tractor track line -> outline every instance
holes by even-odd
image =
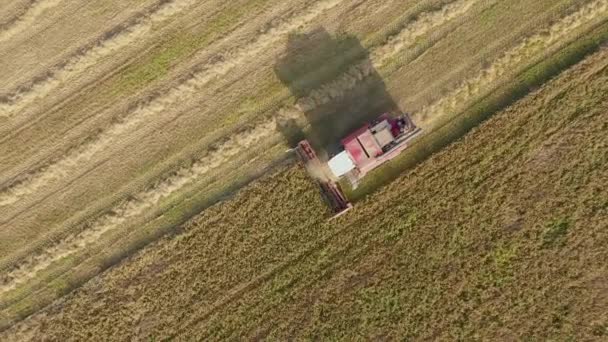
[[[35,24],[37,18],[43,14],[48,10],[60,4],[64,0],[31,0],[24,10],[19,15],[0,27],[0,43],[4,42],[23,32],[25,30]]]
[[[38,205],[44,202],[53,196],[62,193],[73,184],[87,176],[100,167],[104,165],[112,159],[112,157],[108,157],[104,159],[97,162],[90,168],[77,177],[71,180],[62,187],[54,190],[50,192],[43,197],[27,206],[12,214],[11,216],[0,222],[0,226],[3,226],[9,224],[19,217],[25,213],[33,211]]]
[[[531,36],[493,62],[490,67],[483,70],[476,76],[465,81],[461,85],[438,101],[414,114],[423,120],[441,117],[447,113],[455,111],[483,92],[490,91],[491,85],[507,74],[515,70],[521,61],[532,58],[550,47],[581,27],[594,21],[603,16],[604,20],[608,20],[608,0],[597,0],[583,6],[574,12],[561,19],[547,29]]]
[[[199,90],[213,80],[226,74],[238,66],[255,57],[289,32],[312,20],[327,10],[336,6],[344,0],[325,0],[317,3],[303,15],[298,16],[258,37],[252,44],[240,48],[234,53],[233,57],[211,63],[203,67],[197,72],[163,94],[138,107],[121,120],[98,135],[97,139],[85,144],[52,164],[46,165],[6,188],[0,190],[0,207],[15,203],[23,196],[31,194],[46,184],[64,177],[67,169],[71,169],[91,159],[96,154],[112,145],[115,140],[126,133],[137,129],[150,118],[161,114],[167,109],[196,95]]]
[[[102,59],[144,37],[152,30],[153,26],[167,20],[197,3],[196,0],[160,0],[145,11],[128,20],[126,25],[124,24],[118,26],[102,35],[95,43],[83,48],[75,55],[50,70],[8,94],[0,97],[0,116],[11,117],[24,109],[38,99],[47,96],[75,75],[82,73],[94,65]]]

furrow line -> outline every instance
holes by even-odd
[[[71,78],[84,72],[105,58],[139,40],[144,38],[156,25],[167,20],[197,3],[197,0],[161,0],[146,13],[133,19],[116,33],[112,32],[107,34],[96,43],[80,52],[65,62],[32,81],[27,85],[20,87],[11,93],[0,98],[0,116],[11,117],[19,113],[38,99],[48,96]]]
[[[0,191],[0,207],[15,203],[21,198],[34,192],[46,185],[66,177],[76,168],[92,158],[100,152],[113,145],[114,141],[128,132],[134,131],[149,121],[151,117],[157,116],[196,95],[199,90],[213,80],[227,74],[236,67],[259,56],[270,46],[283,38],[286,34],[295,29],[310,22],[319,15],[341,3],[344,0],[325,0],[317,3],[305,13],[267,31],[250,44],[242,47],[233,54],[233,58],[228,58],[209,64],[164,94],[136,108],[121,121],[111,126],[89,142],[77,148],[60,159],[26,175],[16,182]]]
[[[0,27],[0,43],[4,42],[23,32],[25,30],[33,25],[38,17],[43,14],[47,10],[57,6],[63,0],[35,0],[30,2],[30,3],[20,16],[17,17],[10,21],[2,27]]]

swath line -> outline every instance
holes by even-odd
[[[7,41],[26,30],[34,24],[37,18],[43,14],[47,10],[57,6],[62,0],[35,0],[30,2],[26,9],[17,17],[13,19],[6,24],[0,27],[0,43]]]
[[[118,32],[100,40],[99,42],[73,57],[64,63],[40,77],[2,97],[0,101],[0,116],[11,117],[21,113],[25,108],[41,98],[48,96],[74,76],[82,73],[96,64],[102,59],[111,55],[117,51],[128,46],[137,40],[142,39],[158,24],[167,20],[197,3],[197,0],[178,0],[172,1],[162,0],[147,14],[140,18],[136,18],[130,25]]]
[[[140,127],[153,117],[164,113],[169,108],[186,101],[196,95],[199,90],[213,80],[229,73],[237,67],[263,53],[267,48],[281,39],[289,32],[309,22],[327,10],[337,6],[343,0],[329,0],[316,3],[314,7],[303,14],[277,27],[258,37],[256,41],[239,49],[232,58],[208,64],[202,67],[199,71],[165,93],[142,105],[131,112],[121,121],[111,126],[102,132],[95,138],[70,152],[59,160],[48,164],[26,175],[8,187],[0,191],[0,207],[10,205],[16,202],[21,198],[35,192],[48,184],[62,179],[83,163],[90,160],[100,152],[113,145],[114,141]]]
[[[129,200],[119,205],[97,219],[83,231],[71,236],[36,254],[29,255],[0,279],[0,294],[5,293],[32,278],[39,272],[49,267],[52,263],[81,250],[88,245],[98,240],[101,235],[122,225],[126,220],[143,212],[199,177],[220,166],[232,157],[276,133],[276,119],[270,119],[264,123],[235,136],[217,146],[215,150],[206,156],[196,161],[192,165],[178,169],[170,176],[160,181],[152,188],[135,195]],[[144,121],[147,116],[164,112],[165,108],[184,98],[195,95],[198,89],[216,77],[226,74],[241,63],[257,55],[269,46],[283,38],[285,34],[311,21],[326,11],[338,5],[343,0],[331,0],[318,3],[303,15],[297,17],[259,37],[251,46],[244,46],[235,58],[215,63],[175,88],[166,95],[136,110],[136,114],[110,129],[109,134],[101,140],[86,146],[80,153],[58,165],[62,167],[75,167],[83,160],[88,160],[112,142],[114,137],[132,129]],[[50,177],[62,177],[67,170],[52,169],[53,173]]]
[[[526,39],[517,46],[506,53],[487,68],[483,70],[476,76],[465,81],[454,90],[438,101],[416,113],[422,121],[431,121],[457,109],[478,96],[495,82],[508,73],[517,68],[520,63],[542,52],[555,43],[571,34],[579,28],[587,24],[602,18],[608,19],[608,0],[598,0],[585,5],[578,10],[555,23],[549,28]]]

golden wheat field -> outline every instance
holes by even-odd
[[[198,0],[129,0],[123,1],[7,0],[0,2],[0,340],[378,340],[600,340],[608,335],[607,163],[608,147],[608,0]],[[328,221],[329,212],[315,184],[289,150],[300,134],[313,137],[317,147],[337,140],[361,121],[391,110],[407,111],[424,132],[402,156],[370,174],[357,189],[344,188],[356,207],[339,219]]]

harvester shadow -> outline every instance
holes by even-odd
[[[374,69],[369,53],[363,46],[358,38],[348,35],[340,35],[333,37],[324,27],[305,33],[289,33],[285,54],[275,65],[275,73],[282,83],[289,88],[299,107],[304,113],[306,123],[302,124],[293,119],[279,120],[278,128],[287,143],[293,148],[302,139],[308,139],[315,149],[326,158],[338,152],[341,139],[365,123],[375,119],[382,113],[398,111],[398,106],[388,92],[385,84],[379,73]]]

